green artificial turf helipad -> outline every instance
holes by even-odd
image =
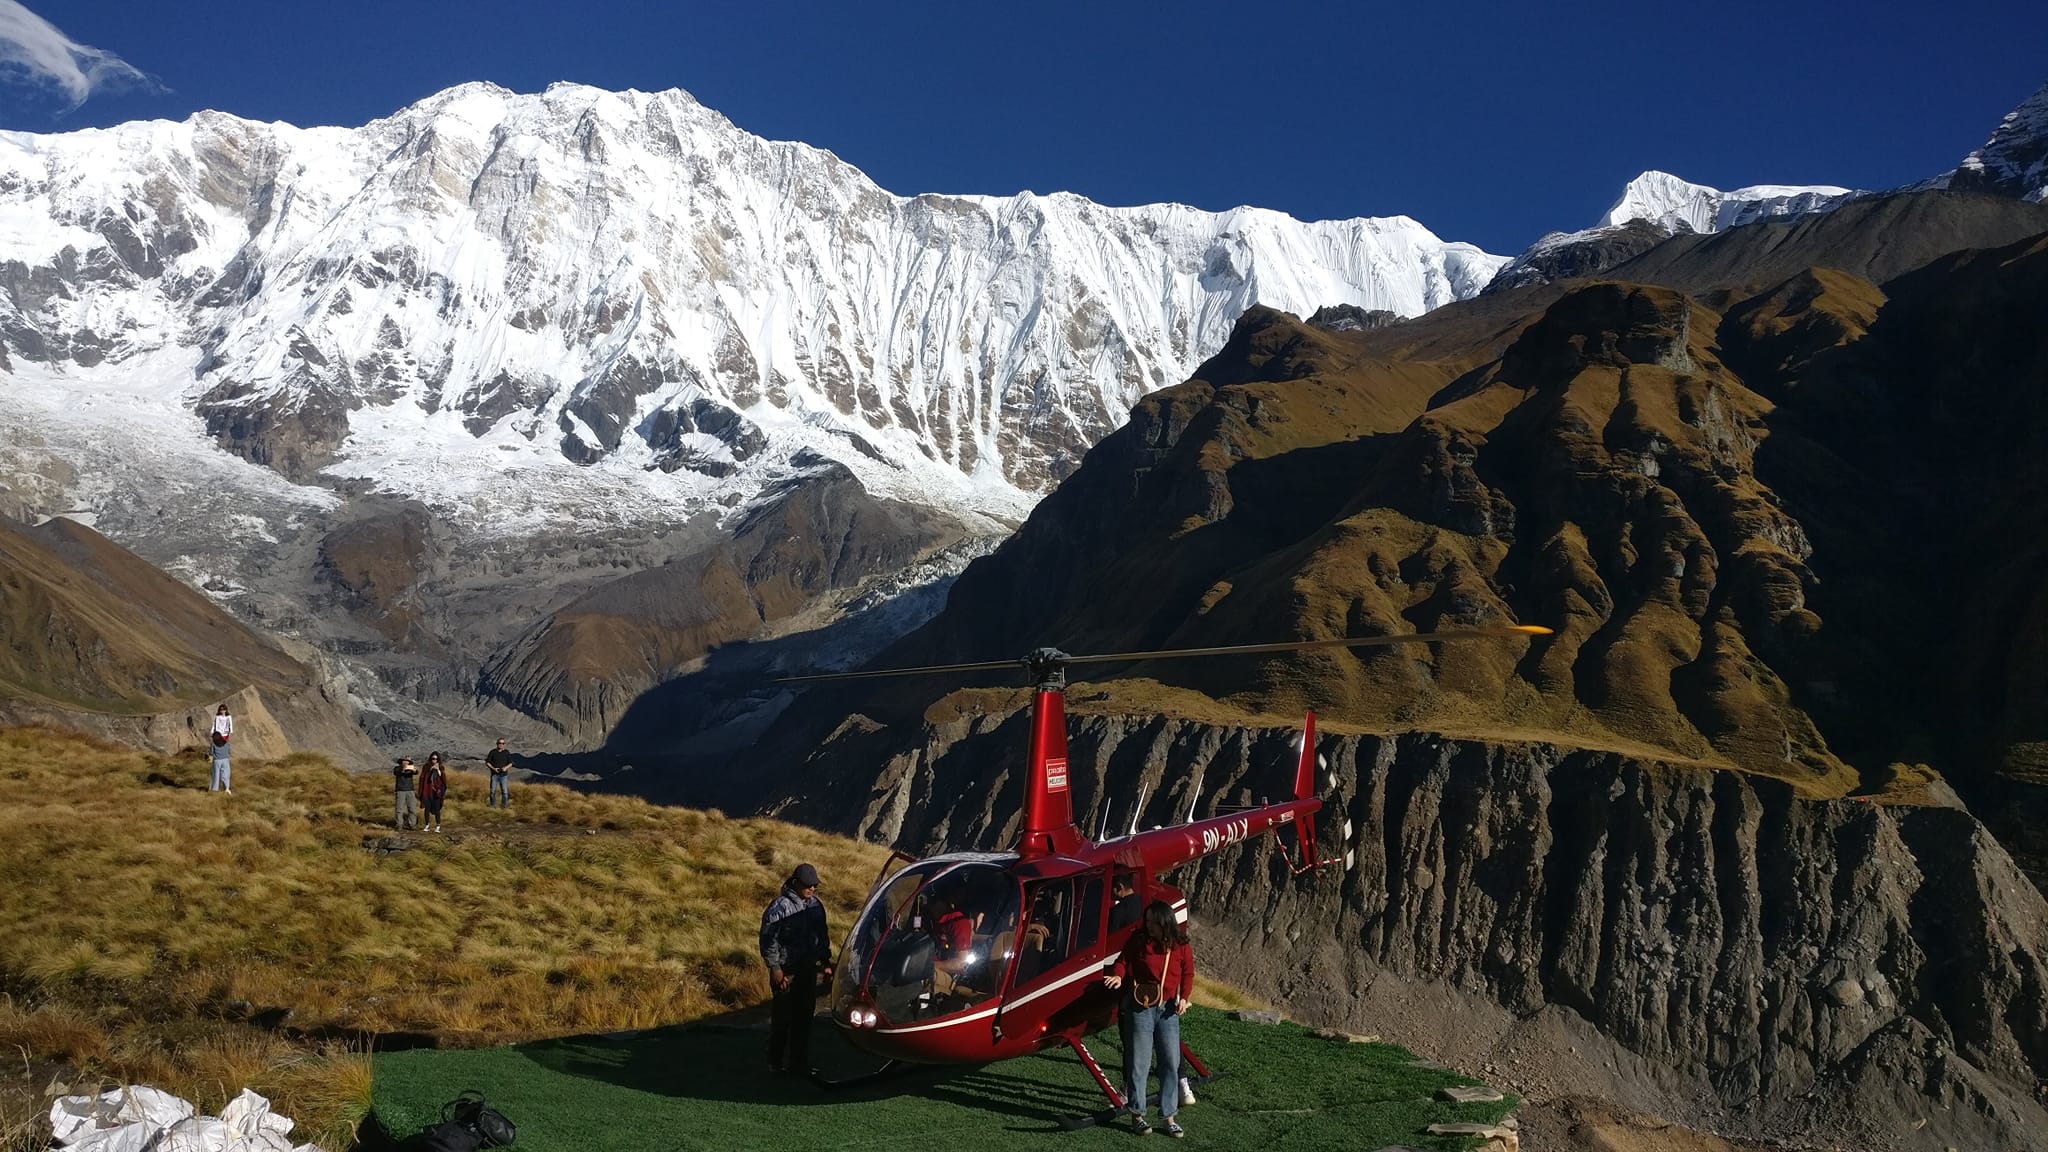
[[[1064,1130],[1059,1121],[1107,1106],[1080,1061],[1067,1049],[990,1065],[916,1068],[868,1085],[828,1091],[803,1080],[772,1077],[765,1072],[765,1031],[759,1023],[689,1025],[616,1037],[578,1037],[496,1049],[396,1052],[375,1057],[375,1112],[386,1131],[401,1139],[440,1119],[441,1105],[465,1089],[479,1089],[518,1126],[521,1152],[669,1152],[680,1149],[788,1150],[915,1148],[1082,1150],[1129,1146],[1127,1127]],[[1471,1147],[1466,1139],[1428,1136],[1426,1126],[1439,1122],[1492,1122],[1507,1114],[1515,1102],[1461,1105],[1434,1100],[1437,1088],[1476,1081],[1417,1063],[1404,1048],[1323,1039],[1296,1024],[1247,1024],[1198,1007],[1185,1018],[1185,1039],[1219,1076],[1199,1089],[1199,1102],[1181,1110],[1189,1147],[1281,1150],[1374,1149],[1392,1145],[1449,1151]],[[832,1027],[821,1020],[815,1034],[818,1062],[832,1075],[849,1075],[875,1066],[872,1059],[845,1047]],[[1120,1079],[1121,1052],[1113,1029],[1088,1042],[1113,1079]]]

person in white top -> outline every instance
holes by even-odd
[[[210,736],[212,759],[212,778],[209,791],[220,791],[231,795],[230,743],[233,732],[233,721],[227,704],[223,703],[218,706],[212,725]]]

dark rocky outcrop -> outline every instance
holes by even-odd
[[[1361,331],[1389,326],[1400,322],[1402,318],[1396,313],[1385,310],[1368,310],[1352,304],[1339,304],[1320,307],[1307,321],[1309,326],[1332,332]]]
[[[701,398],[659,409],[644,421],[640,433],[656,453],[655,466],[666,473],[686,469],[716,476],[730,475],[742,463],[766,449],[768,441],[757,425],[735,411],[712,400]],[[700,433],[714,438],[731,459],[724,459],[718,452],[705,450],[683,440],[688,433]]]
[[[1484,291],[1494,293],[1563,280],[1593,277],[1644,253],[1669,238],[1671,233],[1651,221],[1633,220],[1624,224],[1590,230],[1584,233],[1558,234],[1543,239],[1498,271]]]
[[[360,402],[339,389],[319,386],[311,373],[306,373],[298,395],[259,394],[250,386],[231,380],[210,389],[195,405],[209,433],[226,449],[254,463],[270,467],[302,484],[316,481],[320,469],[331,463],[349,431],[349,414]]]

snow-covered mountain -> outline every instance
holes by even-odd
[[[1669,173],[1648,170],[1629,182],[1618,199],[1593,227],[1598,228],[1619,226],[1641,219],[1672,233],[1712,233],[1763,219],[1829,210],[1857,193],[1841,187],[1758,185],[1723,192],[1708,186],[1691,183]]]
[[[1592,227],[1572,232],[1551,232],[1504,265],[1488,288],[1493,292],[1575,276],[1591,275],[1636,255],[1672,235],[1713,233],[1766,219],[1829,211],[1862,193],[1834,186],[1755,185],[1725,192],[1652,169],[1631,180],[1614,203]]]
[[[2006,117],[1984,146],[1969,155],[1949,177],[1950,188],[1988,191],[2033,202],[2048,200],[2048,82]]]
[[[681,91],[616,93],[561,83],[535,96],[469,83],[358,129],[261,124],[215,113],[59,135],[0,134],[0,356],[16,421],[99,423],[153,452],[200,422],[222,446],[305,485],[356,480],[427,504],[486,533],[585,511],[623,518],[740,502],[782,476],[803,449],[843,462],[875,492],[1014,518],[1066,473],[1144,392],[1185,379],[1253,302],[1304,314],[1337,303],[1412,315],[1478,293],[1504,261],[1399,217],[1306,223],[1255,207],[1216,214],[1171,204],[1112,209],[1072,195],[894,196],[827,151],[754,137]]]

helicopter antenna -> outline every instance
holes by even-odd
[[[1110,812],[1110,798],[1105,790],[1099,809],[1098,825],[1095,838],[1098,842],[1104,839]]]
[[[1128,829],[1126,835],[1135,835],[1138,830],[1139,821],[1143,811],[1146,796],[1150,786],[1142,786],[1132,811]]]

